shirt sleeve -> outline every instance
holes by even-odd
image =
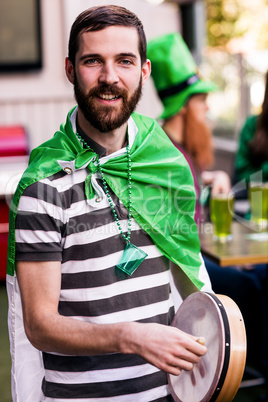
[[[16,261],[62,261],[62,248],[61,246],[63,222],[63,212],[60,197],[55,188],[43,182],[36,182],[26,189],[20,199],[16,220],[15,228],[16,246]]]

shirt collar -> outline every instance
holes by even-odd
[[[105,160],[111,159],[113,157],[121,155],[126,153],[126,146],[110,155],[106,156],[106,148],[102,147],[102,146],[91,139],[83,132],[83,133],[86,137],[82,136],[80,131],[78,135],[81,135],[86,141],[89,145],[101,158],[105,158]],[[129,146],[131,150],[131,148],[135,140],[138,130],[133,118],[130,116],[128,123],[127,129],[128,131],[128,136]],[[76,124],[77,116],[77,110],[78,112],[77,106],[70,117],[70,121],[72,126],[73,132],[76,133],[78,132],[78,128]],[[105,150],[105,154],[99,154],[98,149],[101,150]],[[92,144],[89,143],[88,140],[92,141]],[[96,143],[97,147],[97,148],[92,146],[94,146]]]
[[[79,125],[77,121],[76,120],[76,125],[78,134],[82,137],[90,148],[96,153],[97,153],[100,158],[106,156],[107,150],[107,149],[96,142],[88,136],[85,133]]]

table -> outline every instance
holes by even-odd
[[[200,226],[199,231],[199,235],[202,254],[223,267],[232,265],[253,264],[259,264],[268,263],[268,232],[258,232],[249,227],[250,225],[245,224],[234,221],[232,224],[232,231],[233,237],[231,241],[225,243],[221,243],[213,239],[213,227],[211,223],[205,223]]]
[[[250,227],[246,222],[242,223],[233,220],[232,225],[232,233],[233,237],[231,241],[225,243],[221,243],[213,239],[213,227],[211,223],[204,223],[199,228],[199,235],[201,247],[201,251],[203,255],[215,262],[222,267],[247,264],[268,264],[268,232],[259,232]],[[252,372],[252,380],[242,381],[240,388],[265,384],[267,396],[268,394],[268,385],[267,372],[261,373],[250,368],[246,367],[247,372]],[[264,324],[264,333],[267,333],[267,326]]]

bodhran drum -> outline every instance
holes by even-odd
[[[232,401],[240,385],[244,371],[246,356],[246,333],[243,318],[239,309],[235,302],[230,298],[226,296],[202,292],[196,292],[187,297],[180,306],[173,320],[172,325],[187,333],[196,336],[205,338],[205,344],[207,348],[207,353],[201,357],[200,362],[194,365],[193,369],[190,371],[183,370],[179,376],[168,375],[168,380],[171,393],[176,402],[201,402],[212,401],[223,402]]]

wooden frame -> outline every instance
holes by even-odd
[[[0,3],[0,73],[21,72],[31,70],[42,68],[41,24],[40,0],[8,0]]]

